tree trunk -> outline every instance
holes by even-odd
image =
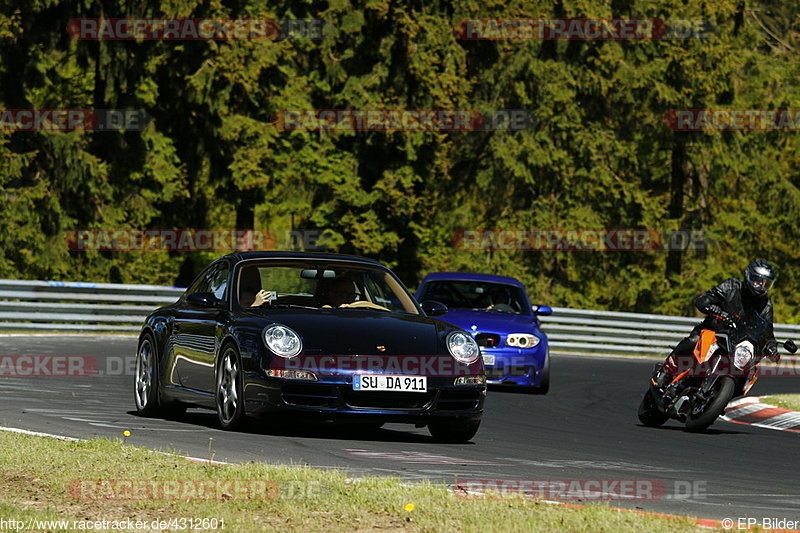
[[[678,220],[680,229],[684,212],[684,201],[685,187],[687,180],[687,153],[685,135],[676,131],[673,135],[673,146],[671,156],[671,177],[669,215],[670,219]],[[682,259],[683,250],[668,250],[666,273],[667,278],[681,273]]]

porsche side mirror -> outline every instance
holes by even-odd
[[[548,316],[552,314],[552,309],[550,306],[542,305],[533,305],[532,310],[535,315]]]
[[[797,352],[798,348],[794,341],[790,340],[786,340],[783,344],[784,349],[788,352],[792,354],[793,354]]]
[[[440,302],[433,300],[426,300],[421,303],[421,306],[426,315],[432,317],[441,316],[447,313],[448,309],[446,305]]]
[[[219,306],[221,302],[213,293],[207,292],[199,292],[188,295],[186,302],[193,306],[210,308]]]

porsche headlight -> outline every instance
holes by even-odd
[[[741,370],[744,369],[751,360],[753,356],[754,345],[749,341],[745,341],[738,344],[735,349],[734,356],[734,365]]]
[[[523,333],[513,333],[508,335],[506,342],[508,346],[523,348],[534,348],[539,344],[540,340],[539,338],[531,334]]]
[[[475,340],[469,334],[459,331],[453,331],[447,337],[446,342],[449,353],[458,361],[465,364],[470,364],[475,362],[478,358],[480,354],[479,347]]]
[[[297,356],[302,349],[302,343],[300,337],[291,329],[286,326],[278,324],[273,324],[264,329],[263,336],[265,344],[272,352],[281,357],[290,358]]]

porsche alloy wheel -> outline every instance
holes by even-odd
[[[154,386],[157,380],[155,377],[155,357],[152,340],[150,336],[146,335],[140,343],[137,352],[135,368],[135,403],[138,413],[142,415],[149,416],[155,414],[157,407],[157,399],[154,394]]]
[[[232,346],[227,346],[224,351],[217,368],[217,376],[216,399],[218,419],[223,429],[231,430],[240,428],[245,418],[241,371],[238,351]]]
[[[158,416],[171,419],[182,417],[186,410],[186,406],[179,403],[166,403],[161,396],[160,381],[158,372],[157,355],[153,338],[151,334],[147,333],[141,339],[136,355],[134,393],[137,413],[142,416],[153,417]]]

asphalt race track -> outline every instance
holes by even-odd
[[[800,520],[800,485],[797,478],[800,434],[717,421],[706,434],[688,434],[672,421],[659,430],[639,426],[636,412],[653,361],[637,358],[553,357],[551,392],[546,397],[490,390],[480,431],[470,445],[444,445],[433,443],[426,430],[404,425],[388,425],[371,436],[323,425],[260,424],[246,433],[228,433],[217,428],[215,412],[191,409],[181,422],[140,418],[133,413],[132,370],[123,366],[133,361],[137,338],[118,336],[0,336],[0,355],[50,355],[91,356],[97,359],[100,372],[88,377],[0,377],[0,425],[81,438],[98,437],[121,438],[123,430],[130,430],[129,443],[207,458],[210,444],[217,461],[265,461],[347,469],[354,478],[363,474],[391,475],[409,479],[432,478],[446,483],[475,478],[542,480],[658,480],[666,490],[665,497],[644,501],[613,501],[611,505],[709,518],[772,517]],[[800,379],[795,377],[763,378],[752,391],[754,395],[800,391]]]

